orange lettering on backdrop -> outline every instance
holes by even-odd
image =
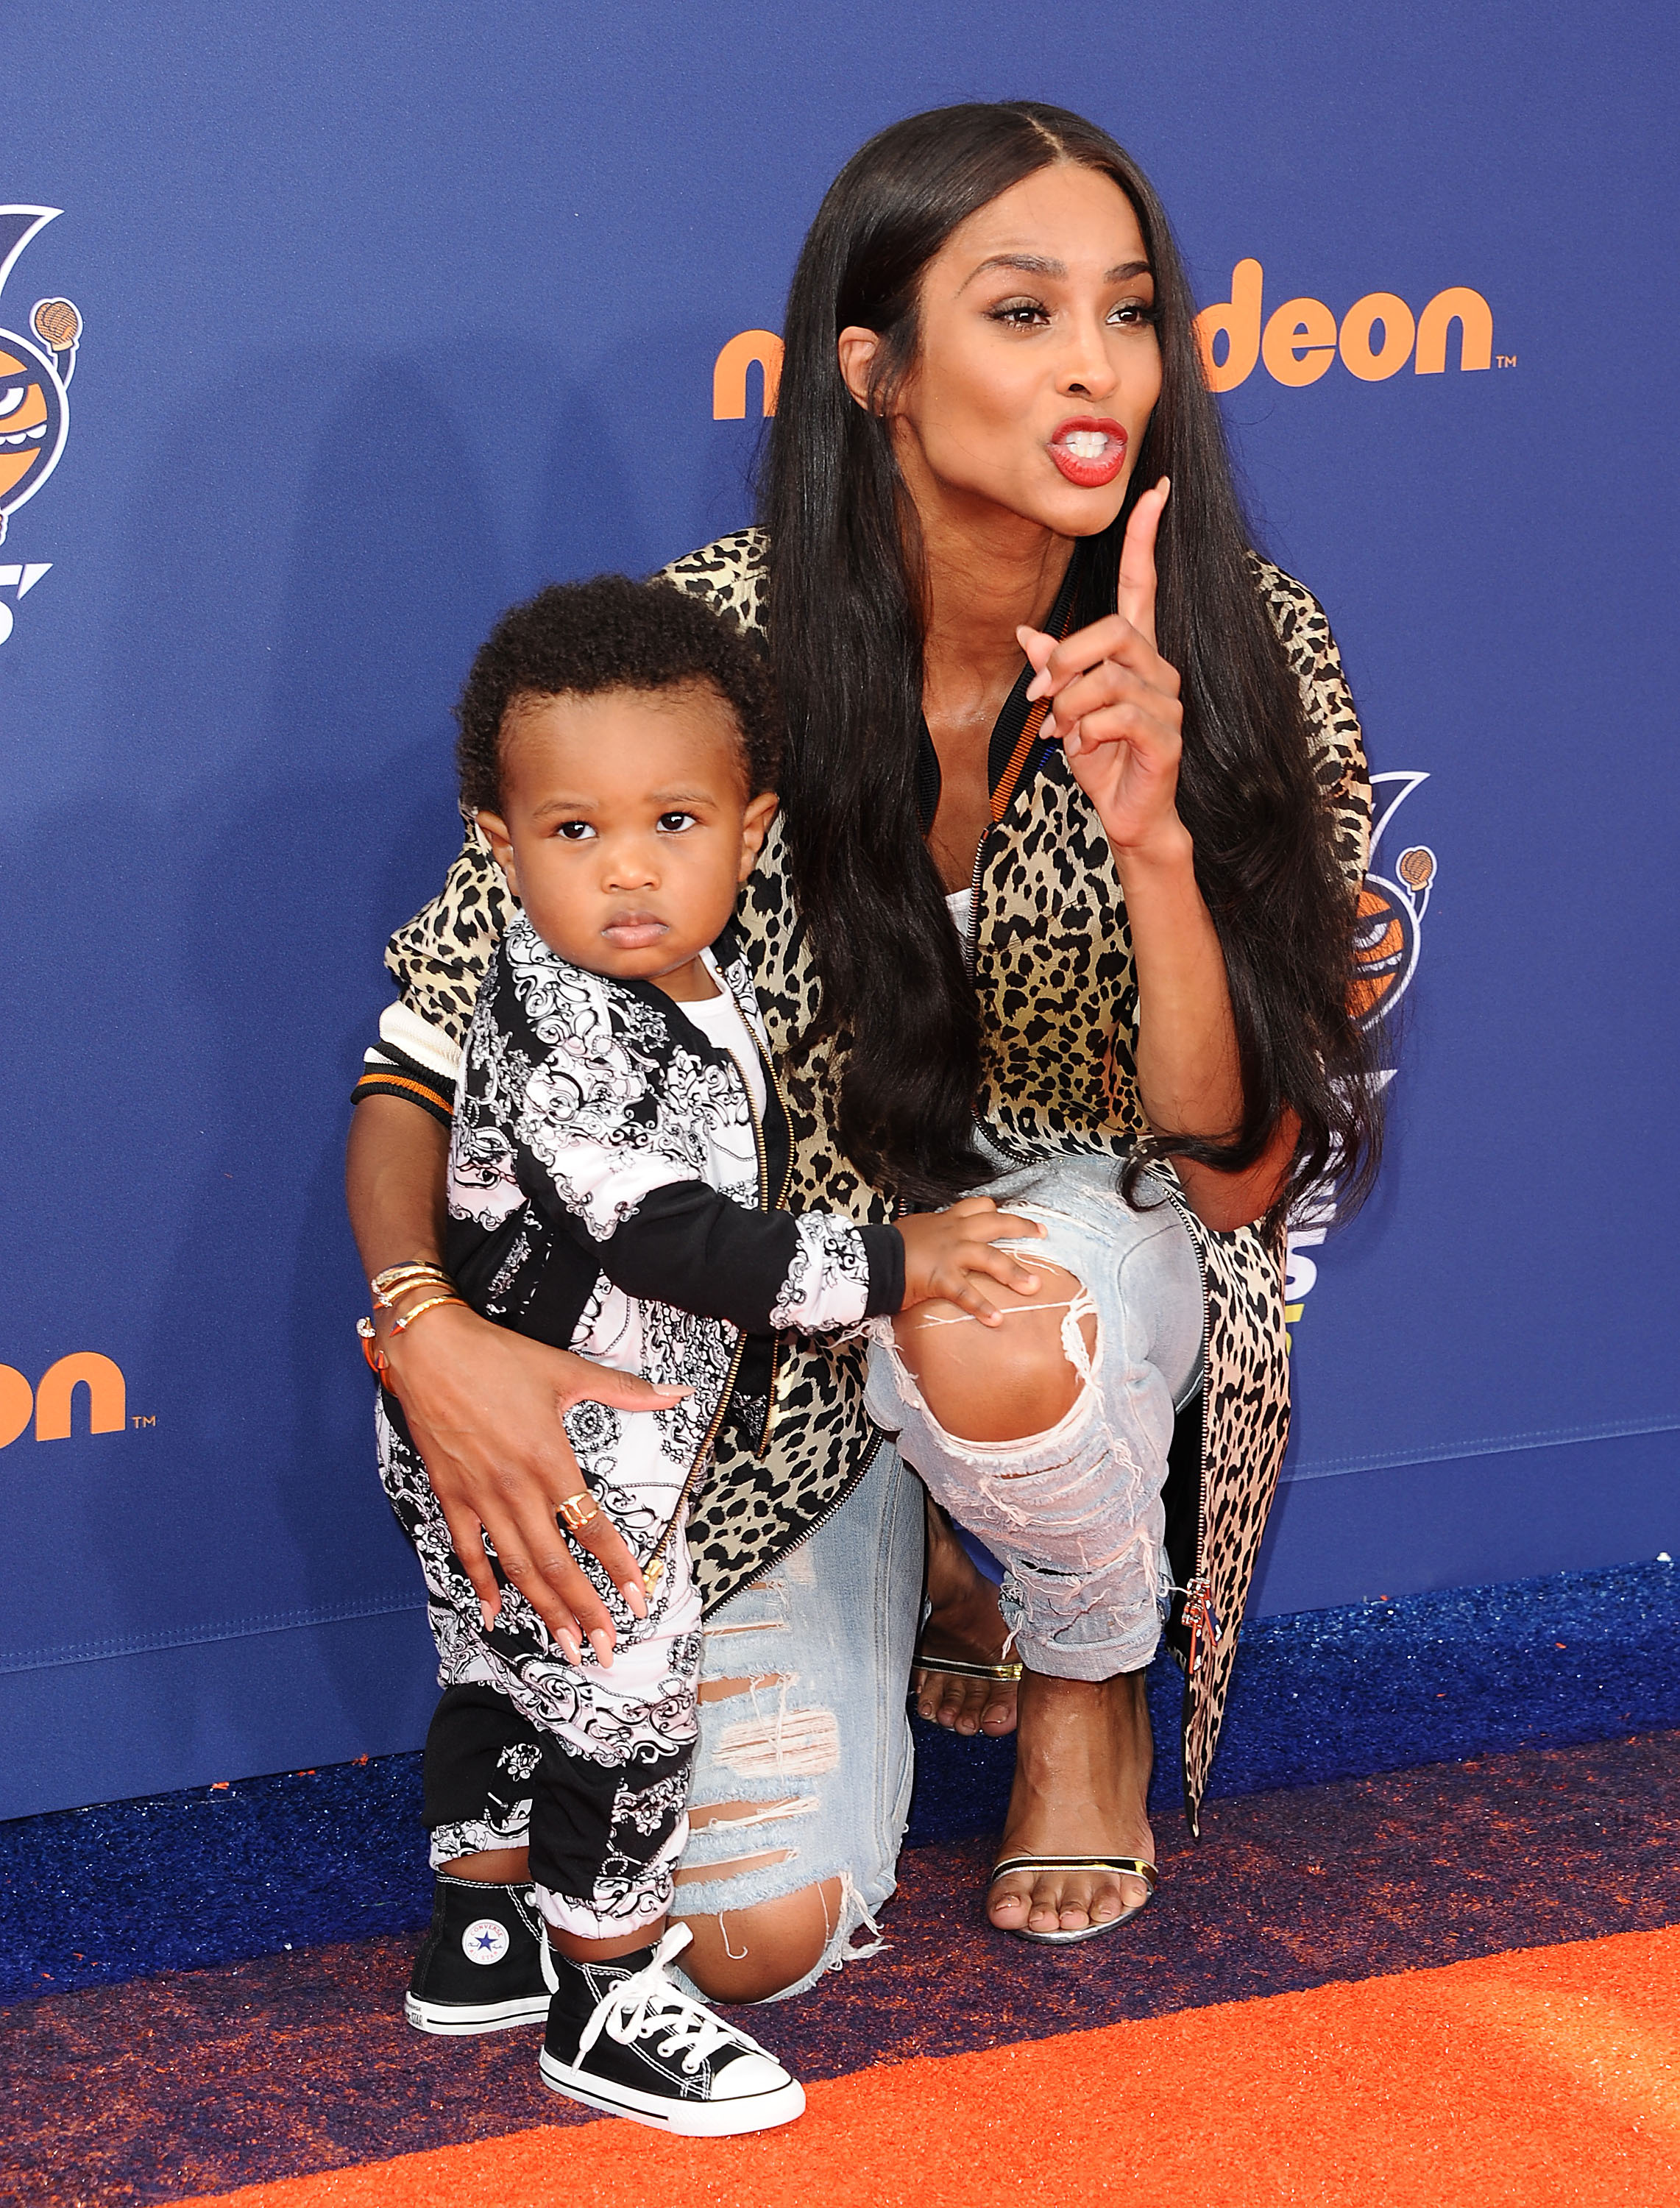
[[[125,1382],[122,1371],[112,1359],[97,1353],[81,1352],[59,1359],[43,1376],[36,1393],[36,1438],[41,1440],[70,1437],[73,1394],[77,1385],[87,1385],[90,1400],[89,1431],[98,1433],[123,1430],[126,1416]]]
[[[33,1410],[33,1395],[26,1377],[15,1368],[0,1364],[0,1449],[9,1445],[26,1430]]]
[[[1350,308],[1341,324],[1340,345],[1342,360],[1352,374],[1365,382],[1385,380],[1401,369],[1411,354],[1415,325],[1409,308],[1397,295],[1376,291],[1359,300]],[[1373,328],[1380,322],[1384,334],[1381,351],[1373,352],[1371,342]]]
[[[1215,393],[1228,391],[1243,383],[1259,358],[1263,274],[1262,266],[1256,259],[1239,260],[1233,270],[1231,300],[1208,305],[1195,317],[1194,328],[1209,387]],[[1215,344],[1221,333],[1227,339],[1224,363],[1215,360]]]
[[[1460,369],[1490,369],[1492,359],[1493,327],[1491,308],[1483,296],[1471,288],[1458,286],[1442,291],[1425,305],[1418,322],[1415,372],[1419,374],[1443,373],[1445,369],[1447,341],[1451,321],[1458,320],[1461,332]]]
[[[1302,297],[1283,303],[1267,321],[1262,341],[1262,356],[1268,371],[1280,384],[1302,387],[1317,381],[1327,371],[1336,354],[1336,320],[1327,306],[1314,298]]]
[[[763,414],[768,417],[776,412],[783,348],[783,341],[776,333],[763,330],[750,330],[739,333],[727,343],[717,356],[714,369],[714,420],[746,418],[748,370],[753,364],[759,366],[763,374]]]

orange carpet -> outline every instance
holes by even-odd
[[[1386,2208],[1592,2208],[1680,2202],[1680,1927],[1538,1949],[1179,2013],[941,2060],[913,2060],[814,2085],[802,2122],[738,2143],[679,2141],[615,2121],[535,2130],[213,2196],[223,2208],[682,2208],[700,2201],[753,2208],[1002,2208],[1111,2199],[1226,2208],[1369,2203]]]

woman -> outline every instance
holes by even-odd
[[[795,1202],[880,1220],[1036,1167],[1050,1264],[999,1335],[953,1325],[876,1344],[870,1404],[957,1509],[1005,1493],[1008,1455],[1072,1430],[1094,1394],[1110,1427],[1131,1374],[1144,1416],[1116,1448],[1138,1473],[1127,1500],[1098,1493],[1070,1553],[1164,1545],[1170,1638],[1185,1665],[1185,1787],[1192,1830],[1217,1734],[1242,1606],[1287,1432],[1280,1226],[1295,1192],[1333,1176],[1356,1198],[1376,1157],[1375,1088],[1346,1003],[1353,894],[1364,867],[1370,808],[1358,729],[1327,622],[1309,593],[1248,550],[1171,233],[1149,183],[1107,135],[1066,111],[1027,103],[943,110],[893,126],[855,156],[825,201],[795,273],[759,528],[724,539],[666,572],[765,637],[789,724],[781,817],[740,912],[796,1136]],[[716,1998],[765,1998],[808,1984],[890,1892],[909,1769],[901,1704],[921,1595],[922,1513],[899,1459],[864,1409],[862,1350],[813,1347],[784,1355],[774,1405],[725,1429],[692,1537],[708,1617],[706,1707],[687,1881],[693,1979]],[[1010,1623],[1023,1641],[1017,1771],[990,1921],[1031,1937],[1089,1936],[1135,1914],[1152,1885],[1143,1678],[1157,1580],[1133,1574],[1127,1616],[1079,1622],[1070,1582],[1026,1543],[1011,1562]],[[606,1614],[555,1532],[555,1510],[581,1485],[555,1411],[637,1392],[451,1308],[387,1347],[395,1382],[468,1571],[497,1600],[480,1536],[552,1631],[599,1629]],[[395,938],[387,960],[403,991],[371,1060],[351,1147],[351,1206],[368,1269],[436,1253],[443,1142],[416,1101],[447,1116],[454,1052],[507,901],[472,830],[441,897]],[[933,1644],[1005,1669],[1005,1628],[934,1518]],[[429,1809],[436,1858],[465,1878],[522,1877],[511,1788],[500,1820]],[[608,1533],[593,1552],[617,1577],[626,1563]]]

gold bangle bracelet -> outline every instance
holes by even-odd
[[[423,1302],[395,1320],[391,1329],[393,1335],[405,1331],[424,1311],[445,1305],[456,1305],[468,1308],[465,1299],[457,1294],[452,1293],[446,1295],[439,1295]]]
[[[411,1261],[385,1268],[372,1277],[371,1285],[375,1291],[388,1291],[405,1281],[422,1279],[445,1279],[448,1277],[441,1266],[431,1261]]]
[[[404,1270],[394,1277],[395,1269],[376,1276],[370,1284],[375,1301],[385,1309],[393,1308],[396,1299],[411,1293],[429,1287],[453,1290],[454,1282],[440,1267],[423,1269]]]
[[[441,1292],[447,1293],[456,1293],[455,1283],[445,1275],[397,1284],[376,1299],[385,1309],[393,1309],[401,1299],[414,1293]]]
[[[447,1275],[440,1269],[438,1271],[402,1275],[395,1278],[382,1275],[372,1284],[374,1295],[378,1298],[387,1299],[413,1287],[427,1285],[452,1285]]]

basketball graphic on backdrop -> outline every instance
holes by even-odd
[[[69,429],[69,390],[83,328],[82,316],[72,302],[59,297],[38,299],[27,319],[28,333],[0,326],[0,543],[4,542],[11,516],[40,490],[58,465]],[[0,288],[3,291],[21,253],[38,232],[57,216],[58,209],[17,204],[0,207]]]

